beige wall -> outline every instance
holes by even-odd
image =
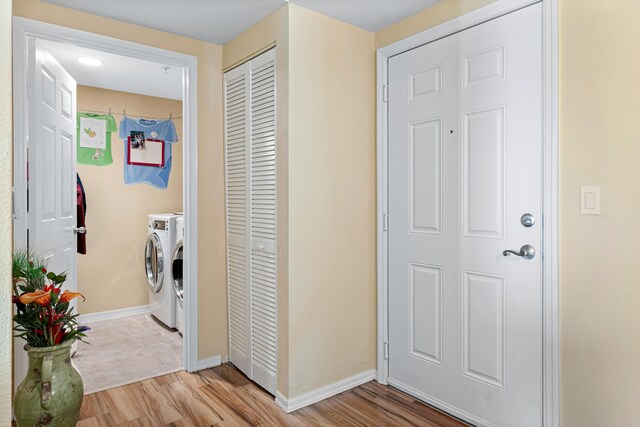
[[[12,175],[12,112],[11,49],[11,14],[12,5],[10,0],[0,0],[0,314],[0,388],[0,426],[10,425],[11,419],[12,373],[11,365],[12,344],[12,323],[10,319],[12,314],[11,293],[11,273],[12,240],[11,197]]]
[[[198,61],[198,179],[199,257],[198,290],[199,360],[220,355],[225,360],[227,352],[225,242],[222,116],[222,46],[216,45],[81,12],[37,0],[13,0],[14,15],[113,37],[195,56]]]
[[[640,257],[638,212],[640,208],[640,129],[637,122],[640,109],[640,26],[640,3],[636,0],[618,0],[615,5],[599,0],[560,0],[560,155],[561,205],[560,237],[561,245],[560,285],[561,297],[561,389],[563,426],[631,426],[640,423],[640,365],[637,358],[640,353]],[[583,185],[600,185],[601,204],[599,216],[579,216],[579,187]]]
[[[376,288],[375,235],[374,42],[374,34],[295,5],[290,5],[289,229],[289,399],[375,367],[375,294]]]
[[[173,100],[127,93],[84,86],[79,86],[77,93],[78,111],[108,111],[110,107],[119,127],[124,108],[130,117],[168,118],[173,113],[178,139],[172,146],[172,169],[167,189],[159,189],[146,184],[126,185],[123,178],[124,144],[116,132],[112,136],[112,151],[114,163],[107,166],[76,165],[85,189],[88,205],[86,222],[89,233],[87,237],[87,255],[78,255],[78,289],[86,298],[86,302],[79,302],[78,313],[85,314],[145,305],[148,301],[148,288],[144,271],[144,244],[147,237],[147,214],[182,211],[183,158],[182,129],[182,102]]]
[[[278,232],[277,251],[277,270],[278,274],[277,297],[278,310],[277,389],[284,397],[288,395],[289,334],[288,327],[289,322],[288,311],[288,268],[289,262],[288,253],[288,177],[289,161],[288,157],[289,111],[289,7],[285,5],[225,45],[223,51],[223,66],[225,71],[257,55],[270,47],[276,46],[276,64],[277,150],[277,228]]]

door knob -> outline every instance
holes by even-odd
[[[520,249],[519,252],[517,252],[513,250],[504,250],[502,253],[503,256],[508,256],[512,254],[518,256],[519,256],[525,259],[531,259],[535,257],[536,252],[534,247],[530,245],[526,244],[527,245],[523,245]]]
[[[73,233],[76,234],[86,234],[87,230],[85,227],[73,227]]]

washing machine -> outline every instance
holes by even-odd
[[[183,273],[184,221],[183,216],[178,216],[176,220],[176,242],[172,253],[171,262],[171,272],[173,288],[176,299],[176,327],[181,334],[184,334],[184,317],[183,300],[184,302]]]
[[[175,244],[176,228],[176,216],[172,214],[151,214],[148,218],[148,235],[145,246],[145,269],[148,285],[148,300],[151,314],[158,320],[170,328],[176,328],[176,296],[172,284],[170,269],[170,257]]]

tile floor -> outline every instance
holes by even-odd
[[[87,332],[87,343],[79,342],[77,351],[72,359],[74,364],[83,377],[86,395],[99,391],[178,371],[183,369],[182,352],[182,339],[176,330],[167,329],[147,314],[108,320],[87,323],[91,330]]]

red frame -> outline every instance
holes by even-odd
[[[158,164],[156,163],[151,163],[131,162],[131,136],[129,136],[127,140],[127,149],[128,151],[127,164],[132,165],[145,166],[160,167],[164,167],[165,163],[165,145],[163,140],[155,139],[149,139],[145,138],[145,143],[149,142],[160,143],[162,144],[162,162]]]

